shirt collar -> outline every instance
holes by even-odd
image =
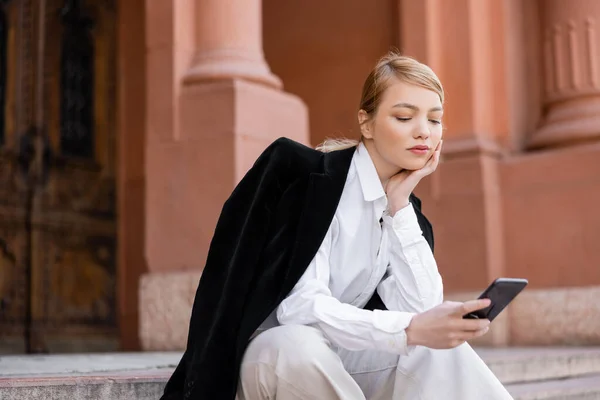
[[[382,185],[374,164],[364,144],[361,142],[358,146],[354,159],[360,183],[365,201],[374,201],[381,198],[385,198],[385,192]]]

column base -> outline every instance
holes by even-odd
[[[545,345],[576,345],[580,346],[600,344],[600,305],[597,300],[600,295],[600,286],[562,288],[539,290],[526,290],[516,298],[509,314],[510,322],[510,344],[518,346]]]
[[[600,96],[595,96],[590,98],[584,98],[566,101],[551,106],[547,116],[541,128],[533,134],[528,147],[532,149],[551,147],[563,147],[578,143],[592,141],[600,139]]]
[[[262,84],[277,89],[281,89],[283,85],[281,79],[272,73],[264,59],[257,59],[251,55],[246,56],[238,50],[218,50],[220,51],[205,52],[195,57],[192,68],[185,74],[184,81],[185,84],[194,84],[208,81],[241,79],[256,83]]]
[[[166,140],[163,135],[151,135],[147,144],[146,161],[147,174],[146,193],[146,258],[149,271],[164,271],[201,270],[204,266],[209,245],[224,202],[230,195],[235,186],[266,147],[276,139],[283,136],[307,144],[309,140],[307,110],[303,102],[295,96],[257,84],[240,80],[226,80],[183,86],[178,99],[177,128],[174,135]]]
[[[527,289],[516,298],[493,322],[489,333],[470,342],[474,346],[488,347],[529,346],[600,345],[600,306],[596,300],[600,295],[600,286],[552,289]],[[140,341],[144,351],[184,351],[187,341],[190,315],[196,289],[201,275],[199,271],[191,272],[151,273],[142,276],[140,284]],[[468,301],[476,298],[481,291],[449,293],[444,299],[452,301]]]
[[[144,274],[140,279],[139,294],[140,317],[139,322],[139,338],[142,349],[146,351],[167,351],[184,350],[187,342],[191,311],[196,291],[201,275],[201,271],[189,271],[187,272],[155,273]]]

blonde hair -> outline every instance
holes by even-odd
[[[355,147],[359,144],[359,141],[353,139],[343,138],[327,138],[325,141],[317,146],[316,149],[322,152],[326,153],[334,151],[342,150],[350,148]]]
[[[417,61],[413,58],[399,54],[398,52],[392,51],[380,59],[368,76],[364,83],[360,103],[360,109],[365,111],[371,119],[376,113],[381,101],[382,95],[389,86],[391,80],[395,78],[400,81],[427,89],[435,92],[439,97],[443,105],[444,101],[444,92],[443,87],[439,79],[430,67]],[[357,140],[342,138],[334,139],[329,138],[315,148],[320,151],[327,152],[341,150],[357,146],[360,142]]]

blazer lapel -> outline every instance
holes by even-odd
[[[307,190],[296,237],[296,241],[292,255],[289,271],[285,284],[283,296],[286,296],[300,278],[318,250],[327,232],[335,213],[341,197],[355,149],[353,148],[322,154],[322,171],[310,174]]]

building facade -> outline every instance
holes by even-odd
[[[418,193],[436,232],[436,255],[448,298],[467,299],[476,295],[495,278],[502,276],[529,278],[530,286],[501,317],[481,344],[600,344],[600,308],[595,300],[600,293],[600,252],[595,251],[600,237],[600,76],[600,5],[596,0],[377,0],[342,0],[287,2],[272,0],[183,0],[45,1],[45,10],[30,0],[14,0],[3,5],[10,18],[19,8],[21,15],[31,15],[31,42],[30,73],[7,81],[6,116],[25,103],[11,83],[31,81],[31,122],[14,128],[6,118],[0,188],[10,194],[19,181],[13,173],[18,145],[28,125],[47,132],[49,146],[65,160],[63,170],[54,166],[46,181],[34,191],[35,200],[27,213],[27,180],[18,199],[0,209],[19,221],[0,224],[0,237],[6,244],[3,270],[37,278],[28,284],[30,301],[10,311],[28,316],[39,347],[52,351],[75,336],[87,338],[80,348],[179,349],[185,345],[190,307],[206,256],[208,245],[223,201],[263,149],[280,135],[314,146],[327,137],[357,137],[356,115],[362,83],[377,59],[393,47],[433,67],[446,89],[444,155],[438,171],[419,185]],[[81,76],[94,84],[92,95],[75,84],[76,98],[87,94],[93,117],[77,121],[84,112],[75,113],[76,125],[93,126],[94,135],[72,134],[61,124],[70,114],[61,114],[61,93],[70,93],[60,86],[60,49],[68,47],[68,27],[59,28],[64,36],[41,35],[56,18],[49,10],[70,8],[74,29],[87,29],[83,15],[96,22],[89,32],[95,76]],[[18,282],[6,271],[0,281],[4,297],[17,298],[10,282]],[[27,60],[26,55],[11,56],[11,39],[24,29],[8,30],[8,70],[13,59]],[[71,56],[77,66],[89,60],[84,50]],[[56,248],[54,261],[41,261],[48,248]],[[62,321],[70,321],[72,335],[65,334]],[[34,11],[24,11],[15,4],[31,4]],[[87,138],[68,146],[68,137]],[[11,322],[0,320],[3,332]]]
[[[328,136],[357,136],[355,117],[362,82],[378,57],[393,47],[430,65],[437,72],[446,88],[444,161],[437,172],[417,189],[436,230],[436,254],[449,297],[469,298],[498,276],[526,277],[531,286],[484,340],[492,344],[598,343],[600,327],[588,317],[599,314],[599,308],[591,302],[600,281],[600,256],[593,248],[600,235],[600,213],[595,210],[600,201],[600,112],[599,3],[593,0],[488,1],[472,0],[280,2],[251,0],[225,2],[164,2],[160,13],[153,2],[146,2],[147,27],[146,206],[145,251],[148,271],[141,284],[141,335],[144,348],[178,347],[186,333],[171,327],[185,325],[189,304],[222,201],[264,147],[277,136],[286,136],[314,146]],[[167,328],[161,328],[157,316],[171,315]],[[169,298],[189,281],[178,302]]]

